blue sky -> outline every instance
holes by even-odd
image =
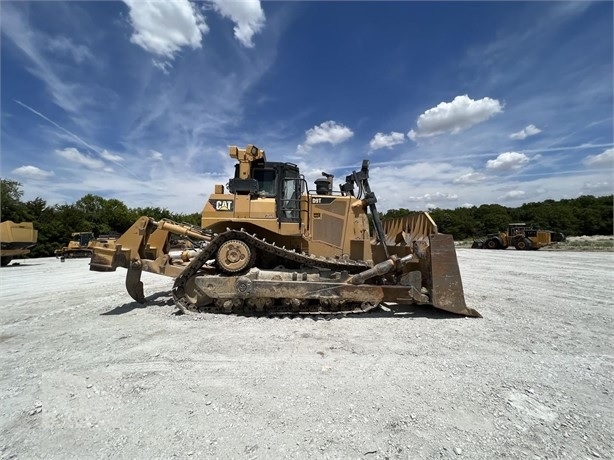
[[[199,212],[215,183],[226,183],[235,165],[228,155],[229,145],[255,144],[266,151],[268,160],[298,163],[310,184],[325,170],[341,180],[367,157],[371,163],[371,184],[379,199],[379,210],[403,207],[418,210],[497,203],[514,208],[526,202],[612,194],[614,173],[613,94],[613,2],[352,2],[164,1],[127,0],[123,2],[1,2],[1,176],[22,182],[25,200],[40,196],[50,204],[72,203],[87,193],[120,199],[130,207],[159,206],[177,212]]]

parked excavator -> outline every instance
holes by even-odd
[[[0,266],[5,267],[12,261],[14,257],[23,256],[29,253],[31,248],[37,243],[38,231],[35,230],[32,222],[24,222],[18,223],[8,220],[0,223]]]
[[[230,157],[237,160],[234,177],[229,180],[226,190],[218,183],[203,208],[200,227],[142,216],[112,244],[94,247],[89,269],[99,271],[113,271],[120,266],[127,269],[126,286],[129,295],[138,302],[145,302],[141,274],[143,270],[175,278],[172,295],[180,312],[196,311],[218,313],[285,315],[340,315],[366,312],[383,304],[394,312],[399,305],[422,304],[462,315],[480,317],[479,312],[466,306],[461,278],[452,236],[438,233],[436,225],[428,213],[422,212],[382,222],[376,208],[377,199],[369,184],[369,160],[364,160],[360,169],[347,176],[337,192],[333,190],[333,175],[325,173],[315,182],[316,190],[308,190],[307,183],[296,164],[267,161],[265,151],[251,144],[244,149],[230,146]],[[201,243],[197,250],[170,254],[170,240],[178,237],[184,237]],[[370,232],[369,212],[375,235]]]

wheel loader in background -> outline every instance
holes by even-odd
[[[37,243],[38,231],[34,229],[33,223],[29,222],[16,223],[12,221],[5,221],[0,223],[0,264],[2,267],[6,266],[12,261],[14,257],[21,256],[28,254],[33,246]]]
[[[487,235],[486,240],[475,240],[472,245],[472,248],[483,249],[506,249],[511,246],[515,247],[518,250],[537,250],[543,247],[559,242],[565,241],[565,236],[564,234],[548,230],[540,230],[529,227],[524,223],[509,223],[507,232],[496,233]]]
[[[119,266],[127,268],[126,287],[131,297],[138,302],[145,302],[141,277],[142,270],[175,278],[172,295],[179,310],[224,313],[292,315],[361,313],[373,309],[383,303],[394,311],[396,305],[425,304],[460,315],[481,316],[477,311],[466,306],[461,278],[452,236],[438,233],[436,225],[428,213],[423,212],[384,222],[380,221],[376,206],[377,199],[369,185],[369,160],[363,160],[361,169],[348,175],[337,191],[333,191],[333,175],[324,173],[316,182],[316,191],[309,189],[296,164],[267,161],[264,150],[249,144],[246,149],[230,147],[230,157],[237,160],[234,177],[227,183],[227,191],[219,183],[204,205],[200,227],[177,223],[164,219],[158,221],[143,215],[111,245],[94,247],[89,269],[99,271],[113,271]],[[201,243],[199,250],[171,256],[169,250],[171,237],[182,236]],[[375,227],[373,237],[370,231],[368,211]]]
[[[71,239],[68,243],[68,245],[54,251],[56,258],[72,258],[91,257],[92,251],[92,244],[94,240],[94,234],[91,232],[75,232],[71,234]]]

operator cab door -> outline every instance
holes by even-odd
[[[281,173],[279,184],[279,198],[277,201],[277,213],[279,222],[291,222],[300,223],[300,209],[303,179],[300,176],[299,171],[296,165],[286,164],[281,164]]]
[[[275,210],[278,222],[291,222],[300,224],[301,220],[300,215],[300,206],[303,180],[296,165],[289,163],[267,162],[252,169],[252,178],[257,184],[257,189],[256,196],[263,198],[275,198]]]

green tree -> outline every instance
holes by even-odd
[[[169,210],[165,208],[153,207],[146,207],[144,208],[136,208],[132,210],[133,214],[133,220],[135,220],[141,216],[147,216],[157,220],[164,218],[170,219],[172,214]]]
[[[103,204],[102,218],[104,223],[109,229],[107,233],[122,233],[128,229],[134,222],[133,214],[124,203],[116,199],[108,199]],[[100,233],[96,233],[97,237]]]
[[[197,212],[198,213],[185,214],[181,214],[176,216],[176,219],[178,222],[192,224],[190,225],[200,226],[201,224],[201,220],[202,216],[201,213]]]
[[[487,205],[482,205],[475,209],[476,232],[480,235],[485,235],[491,233],[496,233],[505,230],[510,222],[512,221],[508,208],[497,204],[489,204]]]
[[[113,232],[113,230],[107,221],[109,216],[106,214],[107,202],[103,197],[96,195],[88,194],[76,201],[75,206],[77,210],[82,212],[86,217],[87,229],[78,231],[92,231],[95,235],[104,234],[109,234]]]
[[[1,220],[3,221],[10,220],[17,223],[29,220],[28,211],[25,205],[21,200],[23,196],[23,191],[21,190],[22,184],[16,181],[7,179],[1,179],[0,188],[0,194]]]

